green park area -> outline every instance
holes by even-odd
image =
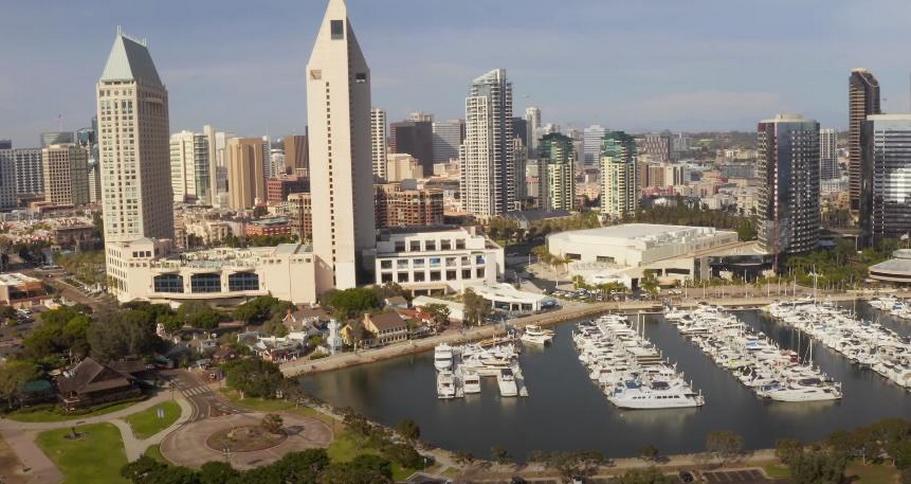
[[[44,452],[57,466],[64,475],[64,483],[89,483],[104,484],[129,482],[121,477],[120,471],[127,461],[119,430],[113,424],[102,423],[76,427],[72,429],[60,429],[43,432],[37,437],[37,443]]]
[[[127,416],[125,420],[129,423],[134,435],[137,439],[146,439],[171,426],[181,415],[181,408],[175,401],[166,401],[143,411]]]
[[[127,401],[94,407],[80,411],[72,412],[66,412],[59,406],[50,404],[31,407],[14,411],[5,415],[5,418],[16,421],[29,423],[46,422],[59,422],[71,420],[81,420],[89,417],[93,417],[103,415],[121,410],[137,403],[136,399]]]

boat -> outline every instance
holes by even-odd
[[[463,390],[465,394],[477,394],[481,392],[481,382],[480,375],[473,371],[468,371],[463,374]]]
[[[440,371],[451,370],[453,363],[453,349],[449,344],[443,343],[435,346],[434,357],[434,365],[436,369]]]
[[[629,380],[617,385],[607,398],[620,409],[653,409],[686,408],[700,407],[704,405],[705,401],[702,395],[694,393],[688,386],[660,380],[656,380],[646,384],[637,380]]]
[[[502,397],[513,397],[518,396],[518,389],[513,372],[511,368],[503,368],[497,376],[497,381],[500,393]]]
[[[437,373],[437,394],[439,399],[451,399],[456,397],[456,382],[454,374],[452,372],[444,370]]]
[[[520,340],[527,343],[542,345],[551,344],[554,335],[553,331],[546,330],[537,325],[527,325],[525,328]]]

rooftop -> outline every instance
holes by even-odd
[[[131,81],[135,80],[148,85],[159,87],[163,87],[145,41],[137,41],[123,34],[118,27],[118,32],[100,79],[102,81]]]
[[[19,273],[4,273],[0,275],[0,286],[19,286],[27,284],[32,284],[40,282],[39,279]]]

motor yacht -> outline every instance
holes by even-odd
[[[453,365],[453,349],[449,344],[443,343],[436,346],[434,352],[434,365],[437,370],[442,371],[451,370]]]
[[[511,368],[505,368],[500,370],[499,374],[497,376],[497,382],[501,396],[504,397],[513,397],[518,396],[519,393],[514,374]]]

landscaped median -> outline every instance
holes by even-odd
[[[101,423],[64,429],[53,430],[40,433],[36,441],[42,450],[57,466],[63,474],[65,483],[92,483],[105,484],[114,483],[118,484],[129,482],[121,477],[120,470],[127,462],[127,460],[119,429],[110,423]]]
[[[98,406],[83,411],[71,412],[65,412],[58,405],[47,404],[14,411],[5,415],[5,418],[20,422],[30,423],[74,421],[107,414],[122,410],[138,403],[141,399],[136,399],[127,401]]]
[[[153,436],[170,426],[180,418],[181,414],[181,408],[179,404],[173,401],[166,401],[142,411],[129,415],[125,419],[129,424],[136,439],[142,440]]]

